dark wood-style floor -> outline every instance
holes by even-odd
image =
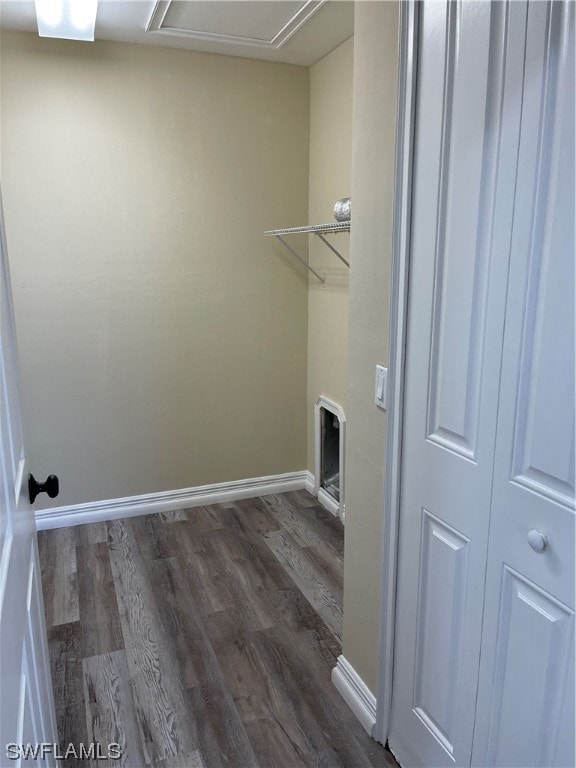
[[[61,750],[71,743],[121,743],[123,750],[122,766],[175,768],[259,767],[263,768],[396,766],[392,756],[368,737],[331,684],[330,673],[341,651],[343,530],[339,521],[316,505],[316,499],[302,491],[244,501],[41,532],[39,536],[42,576]]]

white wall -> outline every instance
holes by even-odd
[[[343,653],[374,693],[377,680],[381,550],[386,424],[385,413],[374,405],[375,365],[388,363],[388,337],[391,264],[397,74],[398,4],[394,2],[357,2],[355,8],[354,97],[352,198],[353,214],[348,337],[346,520],[344,579],[344,620]]]
[[[53,504],[70,504],[304,469],[306,465],[306,381],[308,277],[262,232],[280,222],[285,226],[302,224],[308,217],[309,74],[306,68],[145,46],[100,42],[89,44],[50,40],[22,33],[1,34],[1,177],[21,358],[25,415],[30,428],[31,469],[40,479],[52,471],[60,475],[62,494]]]

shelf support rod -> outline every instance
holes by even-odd
[[[349,262],[345,259],[331,243],[326,239],[322,233],[316,232],[316,236],[320,238],[329,249],[349,268],[350,266]]]
[[[309,271],[313,273],[322,284],[325,285],[325,279],[320,276],[287,242],[279,235],[276,235],[277,239],[284,245],[286,249],[302,263]]]

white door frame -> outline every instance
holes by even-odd
[[[400,4],[399,43],[398,49],[399,61],[395,166],[391,293],[389,335],[389,402],[387,427],[380,584],[381,588],[376,721],[373,731],[374,738],[383,744],[387,742],[392,699],[393,660],[395,625],[398,531],[399,527],[405,358],[408,299],[408,286],[411,220],[412,182],[417,64],[418,6],[415,0],[406,0]]]

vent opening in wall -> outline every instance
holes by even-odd
[[[320,397],[316,403],[315,435],[316,449],[315,474],[315,486],[314,491],[320,503],[332,513],[344,520],[344,441],[345,419],[343,410],[340,406],[324,397]]]
[[[320,416],[321,420],[321,463],[320,486],[326,490],[337,502],[340,498],[340,460],[339,443],[340,423],[338,417],[326,409],[322,407]]]

